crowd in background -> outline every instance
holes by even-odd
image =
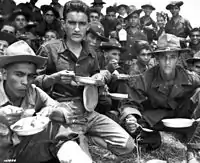
[[[146,144],[145,148],[149,150],[157,149],[161,143],[161,139],[160,130],[169,131],[160,122],[166,117],[174,118],[178,117],[187,118],[199,118],[199,104],[200,98],[199,94],[200,72],[200,29],[192,27],[189,21],[184,18],[179,14],[181,6],[185,4],[181,1],[173,1],[166,6],[166,10],[170,11],[171,15],[166,14],[165,11],[157,12],[156,7],[149,4],[143,4],[141,8],[137,8],[133,5],[128,6],[124,4],[110,6],[106,8],[106,15],[102,15],[101,11],[105,3],[101,0],[95,0],[88,9],[87,5],[81,1],[75,0],[69,1],[63,7],[57,0],[53,0],[50,4],[43,5],[39,8],[35,6],[38,0],[31,0],[26,3],[21,3],[17,5],[13,0],[0,0],[0,55],[15,54],[14,47],[17,54],[20,47],[23,54],[37,55],[41,60],[46,59],[44,66],[40,66],[36,76],[30,77],[32,82],[46,92],[45,97],[51,101],[51,98],[61,103],[65,102],[64,108],[69,110],[70,116],[81,115],[88,120],[86,124],[87,132],[96,138],[93,140],[119,156],[131,152],[135,146],[133,139],[135,140],[138,134],[144,127],[155,130],[151,132],[142,131],[142,139],[141,144]],[[184,136],[188,137],[187,145],[188,163],[197,163],[198,153],[200,149],[199,130],[199,124],[198,127],[184,130]],[[93,77],[97,79],[101,78],[104,82],[104,86],[87,94],[84,86],[73,82],[75,76]],[[110,93],[115,93],[128,94],[128,98],[124,101],[110,97]],[[5,75],[7,71],[1,71],[3,80],[9,88],[12,83]],[[0,58],[1,68],[6,69],[10,69]],[[155,11],[156,13],[156,20],[152,20],[151,13]],[[32,48],[34,52],[24,46],[25,42]],[[94,107],[96,112],[90,112],[90,107]],[[19,154],[19,158],[30,158]],[[90,96],[86,102],[82,98]],[[20,60],[15,59],[15,63],[21,63]],[[18,100],[17,106],[22,105]],[[144,16],[139,16],[144,11]],[[27,62],[33,62],[24,60],[22,63]],[[101,141],[95,137],[104,139]],[[23,95],[20,99],[28,96]],[[31,155],[28,149],[26,152]],[[96,101],[96,105],[91,105]],[[37,65],[36,60],[33,64]],[[51,103],[56,105],[55,101]]]

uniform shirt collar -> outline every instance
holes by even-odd
[[[81,54],[83,52],[84,55],[92,55],[90,56],[95,57],[95,52],[93,48],[89,46],[89,45],[86,41],[82,41],[82,50]],[[69,50],[64,40],[62,40],[62,42],[58,48],[58,51],[56,51],[60,54],[63,53],[67,50]]]
[[[3,83],[4,83],[2,79],[0,82],[0,98],[1,96],[0,101],[0,107],[6,105],[8,103],[12,104],[7,96],[5,92]]]
[[[184,71],[183,68],[182,68],[179,66],[177,66],[175,70],[176,72],[176,76],[174,82],[174,84],[183,85],[190,85],[192,84],[187,75]],[[164,84],[164,82],[161,76],[160,70],[158,65],[157,68],[155,75],[156,74],[154,77],[154,79],[152,83],[152,87],[158,87]]]

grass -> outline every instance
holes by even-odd
[[[158,159],[167,161],[169,163],[182,163],[186,160],[185,159],[186,146],[177,139],[171,134],[162,132],[161,134],[162,136],[162,144],[160,148],[156,150],[149,152],[147,152],[143,149],[141,149],[141,154],[140,163],[144,163],[149,160],[154,159]],[[117,157],[106,150],[98,147],[94,145],[90,145],[90,151],[92,155],[93,159],[96,163],[139,163],[136,152],[134,152],[125,156],[121,157]]]

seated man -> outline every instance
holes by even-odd
[[[135,48],[137,55],[137,59],[133,59],[133,63],[131,64],[130,69],[129,71],[130,75],[134,75],[143,73],[147,70],[155,65],[154,59],[152,57],[151,48],[148,42],[146,41],[138,40],[138,42],[137,40],[135,44]]]
[[[128,153],[132,151],[135,145],[133,140],[127,132],[111,119],[94,111],[91,112],[87,111],[85,106],[83,103],[83,87],[76,84],[73,79],[75,75],[78,76],[91,77],[99,80],[103,80],[102,74],[99,74],[100,71],[96,53],[92,50],[88,48],[88,44],[84,40],[88,25],[88,11],[89,7],[85,3],[81,1],[68,1],[64,6],[64,16],[66,36],[66,40],[57,40],[48,42],[39,49],[38,55],[42,56],[46,56],[48,59],[46,65],[44,69],[45,74],[38,76],[37,80],[37,84],[44,89],[48,91],[52,96],[52,97],[60,102],[62,102],[69,107],[65,109],[69,112],[69,115],[78,115],[86,118],[87,122],[85,125],[87,134],[93,142],[111,151],[117,155],[122,155]]]
[[[188,153],[188,162],[190,163],[193,161],[197,163],[197,153],[200,149],[199,130],[199,124],[195,131],[195,126],[181,130],[168,128],[163,125],[162,119],[167,118],[195,118],[195,119],[200,117],[199,110],[199,105],[197,105],[199,102],[199,89],[195,90],[200,86],[200,77],[195,73],[190,72],[177,65],[178,59],[181,53],[186,51],[186,49],[181,49],[179,40],[176,36],[169,34],[165,34],[160,37],[158,41],[158,49],[154,53],[158,61],[158,65],[146,71],[143,75],[139,75],[136,79],[134,84],[132,88],[134,93],[138,95],[138,99],[133,99],[137,102],[143,106],[141,107],[134,107],[141,111],[142,117],[138,114],[135,114],[135,111],[130,109],[123,110],[125,117],[126,128],[130,133],[134,133],[136,128],[133,127],[138,123],[147,127],[154,129],[154,132],[143,133],[142,138],[142,143],[148,143],[150,148],[157,148],[161,143],[161,138],[158,131],[162,130],[167,131],[180,132],[190,141],[187,141]]]
[[[132,92],[128,84],[128,77],[130,75],[126,75],[125,72],[121,67],[120,64],[120,56],[126,49],[122,47],[120,43],[115,39],[110,39],[109,42],[102,42],[100,46],[100,47],[104,54],[105,61],[105,65],[104,69],[108,70],[111,73],[110,77],[106,77],[111,79],[107,82],[109,92],[112,93],[118,93],[127,94],[129,95],[129,99],[120,101],[121,100],[112,100],[112,111],[109,112],[109,116],[112,116],[113,119],[114,117],[116,121],[123,124],[123,121],[120,120],[123,119],[123,115],[122,114],[121,109],[123,110],[126,108],[130,108],[128,109],[134,110],[132,107],[132,99],[134,99],[133,95],[132,97]],[[126,76],[127,78],[127,79],[124,78],[123,80],[119,79],[120,74],[122,74]],[[136,113],[140,114],[139,113],[137,109],[135,109]],[[102,73],[106,72],[104,71],[100,72]],[[109,75],[110,74],[106,75],[109,76]]]
[[[5,52],[8,46],[13,43],[17,41],[16,37],[14,35],[4,32],[0,32],[0,55],[5,55]]]
[[[99,9],[94,7],[91,7],[90,9],[89,18],[89,22],[96,21],[100,21],[100,18],[101,14]]]
[[[96,52],[98,58],[99,66],[100,64],[100,68],[101,70],[104,66],[104,58],[102,53],[99,47],[101,42],[103,41],[107,42],[108,40],[109,39],[104,36],[104,28],[100,22],[95,21],[91,22],[90,21],[86,34],[86,40],[90,47],[91,48]]]
[[[190,41],[189,48],[191,48],[191,57],[196,53],[199,51],[200,51],[200,29],[198,28],[194,28],[192,29],[191,30],[189,36],[190,37]]]
[[[2,27],[1,30],[1,32],[4,32],[9,33],[15,36],[16,32],[16,27],[10,22],[5,22]]]
[[[194,58],[190,58],[186,60],[187,63],[190,70],[193,71],[199,75],[200,75],[200,51],[196,53],[195,53],[193,57]]]
[[[35,78],[36,74],[36,69],[41,67],[45,63],[46,59],[42,57],[36,56],[32,49],[28,46],[26,42],[22,41],[19,41],[9,46],[6,53],[6,56],[0,56],[0,68],[3,68],[3,79],[0,83],[0,116],[0,124],[1,128],[0,135],[1,140],[0,143],[0,159],[3,163],[3,160],[8,161],[11,159],[15,160],[18,163],[26,162],[27,163],[38,163],[51,161],[58,162],[58,159],[64,162],[68,162],[69,160],[68,156],[62,154],[64,150],[65,152],[66,146],[65,141],[69,140],[69,134],[67,131],[65,126],[58,124],[54,122],[50,122],[45,130],[37,134],[23,137],[18,136],[10,130],[10,126],[20,119],[24,117],[31,116],[36,113],[42,116],[48,116],[59,103],[51,98],[44,92],[39,88],[32,84]],[[89,158],[85,153],[84,157]],[[31,109],[35,112],[30,112]]]

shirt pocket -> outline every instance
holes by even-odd
[[[58,54],[57,61],[56,65],[57,71],[66,70],[70,71],[74,71],[74,65],[70,59],[66,56],[65,56],[62,54]]]

